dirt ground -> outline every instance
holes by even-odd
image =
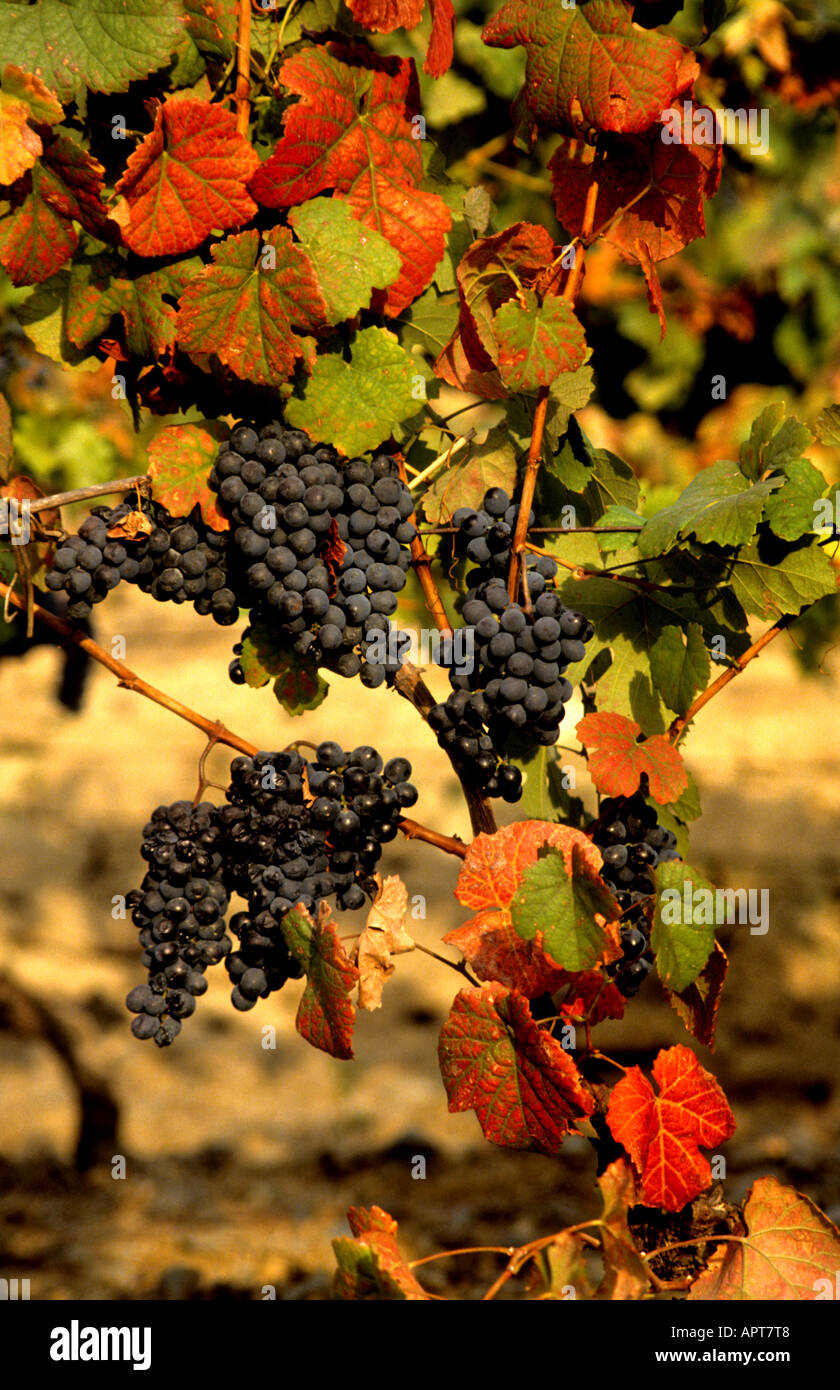
[[[122,689],[100,668],[93,673],[83,714],[69,715],[53,702],[56,653],[39,648],[21,662],[0,664],[0,972],[45,1004],[71,1038],[82,1069],[107,1080],[119,1109],[117,1141],[82,1177],[72,1167],[80,1111],[64,1064],[39,1031],[0,1031],[0,1276],[30,1277],[32,1298],[261,1298],[270,1285],[284,1298],[326,1298],[333,1265],[330,1240],[346,1232],[346,1208],[378,1202],[400,1220],[402,1245],[412,1259],[455,1245],[518,1244],[595,1213],[594,1160],[586,1139],[569,1140],[559,1163],[486,1145],[473,1114],[449,1115],[437,1065],[437,1034],[460,982],[454,973],[418,952],[400,958],[380,1012],[359,1017],[355,1061],[339,1063],[304,1045],[293,1029],[299,985],[292,984],[245,1016],[232,1011],[222,970],[173,1047],[163,1052],[130,1036],[122,999],[142,975],[133,925],[111,917],[112,899],[140,882],[139,831],[155,804],[194,794],[203,736],[162,709]],[[739,1129],[725,1148],[728,1199],[741,1200],[755,1177],[772,1173],[807,1193],[836,1221],[840,1216],[840,951],[838,947],[840,765],[837,685],[826,676],[804,680],[780,640],[702,713],[686,747],[705,811],[692,836],[692,863],[718,886],[770,889],[771,926],[764,937],[737,926],[721,930],[731,960],[715,1055],[691,1043],[726,1089]],[[145,598],[119,591],[99,613],[102,645],[124,635],[127,663],[147,680],[268,749],[305,734],[266,693],[232,687],[225,676],[232,636],[187,611],[157,605],[152,629]],[[306,720],[305,737],[364,742],[410,757],[422,792],[415,817],[436,828],[468,837],[468,820],[456,782],[442,773],[433,738],[406,702],[385,691],[368,692],[337,679],[329,699]],[[426,898],[427,914],[415,933],[430,948],[466,916],[451,896],[459,865],[427,845],[389,845],[383,864]],[[623,1062],[649,1063],[658,1048],[689,1039],[651,981],[622,1022],[598,1030],[601,1048]],[[465,1298],[480,1296],[500,1267],[499,1255],[444,1260],[423,1270],[429,1291]],[[210,774],[224,782],[227,754],[216,749]],[[263,1047],[265,1024],[277,1024],[276,1048]],[[417,1155],[426,1158],[425,1180],[411,1177]],[[572,730],[581,710],[572,705],[566,721]]]

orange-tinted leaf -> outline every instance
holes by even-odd
[[[174,516],[187,516],[197,504],[207,525],[219,532],[229,529],[229,522],[218,510],[216,496],[209,488],[208,477],[218,452],[218,444],[229,435],[229,428],[220,422],[206,421],[201,424],[187,424],[168,427],[156,435],[148,447],[148,472],[152,480],[154,497]]]
[[[212,230],[241,227],[257,210],[245,187],[258,165],[258,156],[248,141],[236,131],[236,118],[221,105],[188,98],[163,103],[157,108],[154,127],[131,156],[115,191],[125,196],[130,216],[122,234],[127,245],[140,255],[155,256],[179,253],[196,248]]]
[[[544,227],[527,223],[518,223],[493,236],[477,239],[462,255],[457,271],[460,305],[459,323],[451,339],[435,364],[436,374],[452,385],[475,392],[487,399],[502,399],[509,393],[498,372],[499,350],[494,320],[501,307],[517,295],[520,286],[529,287],[552,260],[555,246]]]
[[[399,314],[428,284],[445,247],[445,236],[452,218],[443,200],[418,188],[423,176],[422,162],[410,120],[420,105],[412,62],[373,55],[369,51],[330,43],[319,47],[311,46],[282,65],[278,79],[288,91],[303,98],[286,113],[284,135],[251,182],[251,191],[262,205],[284,208],[305,201],[326,188],[345,198],[356,219],[384,235],[402,257],[402,272],[395,284],[374,296],[374,307],[391,315]]]
[[[378,1206],[368,1209],[351,1207],[347,1217],[355,1238],[339,1237],[332,1240],[338,1266],[333,1282],[332,1297],[344,1300],[426,1300],[428,1296],[407,1265],[397,1246],[397,1222]]]
[[[573,371],[583,363],[586,351],[586,343],[583,328],[571,307],[563,298],[549,297],[541,304],[534,292],[528,292],[521,299],[509,300],[498,310],[493,320],[493,328],[498,347],[498,368],[503,381],[510,391],[534,392],[543,386],[549,386],[563,373]]]
[[[571,987],[557,1011],[572,1021],[588,1015],[591,1027],[606,1019],[620,1020],[624,1016],[627,1000],[613,983],[605,981],[604,975],[599,971],[585,971],[566,974],[556,989],[568,983]]]
[[[705,232],[704,199],[713,196],[720,180],[721,148],[715,144],[670,144],[662,141],[663,125],[655,124],[650,131],[617,142],[599,175],[599,186],[595,212],[595,230],[604,225],[636,197],[633,206],[616,218],[604,235],[630,263],[642,260],[642,245],[654,262],[670,257]],[[558,220],[573,237],[581,232],[587,194],[592,174],[593,147],[562,140],[549,163]]]
[[[64,327],[67,339],[81,349],[98,339],[106,332],[113,317],[118,314],[122,321],[125,346],[129,354],[148,360],[155,360],[175,344],[177,311],[170,301],[176,300],[203,265],[198,257],[185,258],[137,277],[130,276],[125,263],[113,254],[75,259],[71,268]]]
[[[510,906],[525,869],[536,862],[539,850],[546,845],[557,847],[563,854],[567,872],[572,868],[572,851],[576,845],[586,864],[597,874],[602,858],[585,834],[554,822],[526,821],[510,825],[492,835],[479,834],[469,846],[456,889],[456,897],[461,904],[479,910],[469,922],[444,937],[444,941],[459,948],[480,979],[499,981],[530,998],[555,991],[570,978],[535,941],[524,941],[513,929]]]
[[[807,1197],[769,1177],[756,1180],[743,1208],[747,1234],[718,1246],[708,1266],[692,1286],[687,1299],[697,1301],[827,1301],[836,1299],[838,1274],[840,1267],[840,1232]]]
[[[650,1287],[650,1281],[643,1261],[633,1241],[628,1224],[627,1215],[630,1208],[641,1201],[634,1173],[626,1159],[620,1158],[611,1162],[598,1180],[604,1204],[601,1229],[605,1270],[603,1279],[598,1291],[599,1296],[614,1301],[640,1299]]]
[[[346,955],[327,903],[321,901],[315,921],[302,906],[294,907],[282,920],[282,932],[290,953],[306,973],[306,985],[297,1010],[296,1027],[301,1036],[312,1045],[343,1061],[353,1057],[352,1044],[355,1010],[349,996],[358,981],[359,972]]]
[[[44,149],[40,136],[28,123],[29,110],[22,102],[10,99],[5,92],[0,92],[0,185],[10,185],[32,167]]]
[[[633,795],[638,788],[642,772],[648,774],[651,796],[662,805],[677,800],[688,784],[687,775],[681,756],[665,735],[651,736],[641,743],[636,742],[642,727],[626,716],[608,713],[595,713],[585,716],[576,727],[577,736],[588,752],[588,766],[593,782],[607,796]]]
[[[577,111],[584,124],[601,130],[627,133],[644,131],[693,81],[700,69],[692,55],[672,38],[653,30],[644,30],[632,23],[633,6],[625,0],[591,0],[577,6],[546,5],[540,0],[509,0],[485,26],[482,36],[489,47],[509,48],[524,44],[527,54],[524,98],[539,122],[547,127],[575,132]]]
[[[640,1177],[643,1203],[670,1211],[679,1211],[710,1184],[712,1175],[708,1161],[699,1152],[700,1147],[710,1148],[723,1142],[735,1131],[735,1121],[721,1088],[688,1048],[678,1045],[658,1053],[652,1071],[659,1088],[658,1096],[647,1078],[638,1067],[632,1067],[613,1089],[606,1117],[614,1139],[625,1146]]]
[[[439,1060],[451,1112],[475,1109],[485,1137],[500,1146],[538,1151],[554,1157],[578,1120],[593,1113],[594,1099],[569,1054],[554,1037],[534,1023],[525,997],[498,984],[459,991],[440,1036]]]
[[[327,309],[308,257],[294,244],[288,228],[276,228],[261,235],[256,229],[233,235],[211,248],[212,262],[190,282],[180,300],[177,328],[178,345],[200,366],[205,367],[213,355],[243,380],[262,385],[276,385],[288,379],[304,351],[293,331],[294,326],[306,332],[327,327]]]
[[[103,166],[80,146],[63,135],[52,139],[43,156],[28,176],[26,194],[20,206],[0,224],[0,260],[15,285],[37,284],[49,278],[73,254],[79,239],[72,221],[79,221],[93,235],[102,234],[106,219],[106,211],[101,199]]]
[[[701,1043],[714,1050],[717,1016],[728,967],[728,959],[720,943],[715,941],[714,948],[699,976],[683,992],[675,993],[666,989],[666,994],[670,1003],[682,1020],[688,1032]]]
[[[331,581],[330,590],[331,597],[335,594],[338,577],[347,547],[340,535],[337,520],[333,519],[327,532],[327,543],[321,561],[327,570]]]
[[[32,121],[36,124],[54,126],[63,120],[63,109],[54,92],[36,75],[13,63],[6,63],[2,73],[2,90],[10,100],[19,102],[25,106]]]
[[[64,135],[55,135],[45,149],[43,161],[51,176],[44,180],[41,191],[42,195],[55,211],[66,217],[77,221],[94,236],[103,236],[107,230],[107,210],[102,200],[104,169],[100,162],[79,144]]]
[[[426,0],[348,0],[348,7],[359,25],[374,32],[390,33],[397,28],[413,29],[422,19]],[[429,76],[440,77],[451,66],[453,54],[454,11],[451,0],[430,0],[432,28],[424,70]]]

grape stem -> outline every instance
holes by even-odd
[[[120,686],[147,698],[198,728],[207,735],[208,742],[200,759],[199,776],[202,780],[204,759],[215,744],[222,744],[253,757],[259,750],[257,746],[235,734],[219,721],[212,721],[144,680],[124,664],[111,656],[91,638],[85,635],[60,618],[33,603],[31,611],[35,618],[53,631],[64,645],[78,647],[117,677]],[[467,848],[460,839],[443,835],[412,820],[398,822],[402,832],[408,839],[420,839],[460,858],[466,857]],[[23,612],[27,610],[26,601],[12,592],[9,585],[0,579],[0,596]]]
[[[239,134],[243,136],[247,135],[250,116],[250,68],[251,46],[251,7],[250,0],[238,0],[237,71],[235,94],[236,116],[236,127]]]
[[[412,512],[407,519],[415,526],[415,534],[410,546],[412,564],[421,586],[428,610],[441,634],[448,636],[452,636],[452,629],[431,569],[431,563],[423,542],[419,534],[416,513]],[[401,454],[395,454],[400,476],[404,485],[408,487],[405,462]]]
[[[84,501],[94,497],[128,492],[149,485],[148,475],[139,475],[134,477],[114,480],[105,484],[94,485],[44,497],[29,502],[28,509],[30,513],[56,508],[79,501]]]
[[[744,670],[747,665],[758,656],[766,646],[791,625],[797,615],[785,614],[772,627],[768,629],[710,685],[696,697],[684,715],[677,717],[669,727],[668,736],[671,742],[676,745],[688,726],[702,707]]]

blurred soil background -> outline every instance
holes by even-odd
[[[194,794],[202,734],[94,669],[82,714],[70,715],[54,702],[57,653],[42,647],[0,668],[0,804],[2,973],[45,1004],[71,1041],[82,1082],[103,1077],[118,1109],[116,1140],[108,1139],[108,1105],[88,1097],[89,1117],[105,1136],[83,1175],[73,1166],[81,1112],[75,1087],[36,1015],[0,985],[0,1275],[29,1278],[32,1298],[262,1298],[267,1284],[282,1298],[327,1297],[333,1261],[329,1241],[347,1231],[345,1212],[351,1204],[380,1204],[400,1221],[401,1244],[411,1259],[461,1245],[518,1244],[598,1212],[593,1151],[585,1139],[569,1140],[559,1162],[486,1145],[473,1114],[449,1115],[437,1065],[437,1034],[460,982],[455,974],[419,952],[399,957],[380,1012],[358,1016],[355,1061],[338,1062],[307,1047],[294,1031],[297,982],[244,1016],[232,1010],[224,969],[209,972],[210,988],[172,1048],[162,1051],[131,1037],[122,999],[143,976],[134,926],[111,916],[112,898],[140,883],[140,830],[155,804]],[[692,833],[692,862],[718,886],[769,888],[772,926],[764,937],[735,926],[720,931],[731,962],[714,1055],[690,1040],[651,979],[621,1024],[602,1025],[599,1046],[620,1061],[648,1066],[659,1048],[688,1041],[724,1086],[739,1125],[725,1152],[728,1200],[741,1200],[754,1177],[771,1173],[803,1190],[835,1219],[840,1218],[840,952],[838,946],[840,767],[836,686],[827,674],[805,679],[782,638],[702,712],[686,748],[705,812]],[[335,680],[330,696],[305,722],[288,718],[269,694],[229,686],[224,679],[232,633],[165,605],[119,590],[97,614],[101,644],[123,634],[128,666],[179,699],[268,748],[298,737],[375,743],[386,755],[407,754],[421,789],[416,818],[447,832],[470,836],[458,785],[443,771],[432,735],[399,696]],[[459,863],[423,843],[387,845],[382,865],[427,899],[427,918],[414,923],[418,939],[431,947],[469,915],[452,898]],[[500,1267],[499,1255],[442,1260],[422,1271],[429,1291],[455,1297],[479,1297]],[[212,753],[209,774],[224,783],[229,749]],[[112,1177],[112,1155],[125,1156],[125,1179]],[[262,1047],[266,1024],[276,1025],[276,1049]],[[411,1177],[416,1155],[426,1158],[425,1180]],[[581,709],[573,701],[566,715],[570,738]]]

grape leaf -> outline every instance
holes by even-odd
[[[587,349],[582,326],[567,301],[556,297],[547,299],[540,305],[535,293],[527,291],[522,300],[508,300],[493,317],[493,328],[498,347],[498,369],[504,383],[510,391],[533,392],[544,386],[549,386],[564,373],[571,373],[582,365]]]
[[[508,0],[484,27],[482,36],[487,46],[503,48],[525,45],[527,57],[524,97],[531,112],[544,127],[577,132],[576,111],[587,125],[606,131],[630,133],[645,131],[666,107],[693,82],[700,69],[691,54],[670,37],[632,24],[632,5],[622,0],[594,0],[567,8],[558,5],[546,6],[539,0]]]
[[[167,101],[157,106],[153,129],[132,154],[115,190],[124,197],[127,211],[121,218],[124,242],[140,255],[153,256],[182,253],[196,247],[214,230],[234,229],[251,219],[257,209],[245,186],[259,164],[258,157],[249,142],[237,132],[235,116],[220,105],[186,97]]]
[[[396,875],[390,875],[381,882],[378,895],[370,908],[365,926],[360,934],[353,958],[359,969],[359,1008],[370,1012],[380,1008],[385,981],[394,973],[393,955],[414,949],[415,943],[405,930],[404,925],[408,910],[408,894],[404,882]]]
[[[516,453],[504,424],[489,429],[486,439],[480,444],[470,444],[465,461],[456,459],[439,475],[423,495],[423,509],[426,517],[432,525],[445,524],[458,508],[464,506],[478,507],[489,487],[500,486],[512,497],[516,483]]]
[[[753,480],[760,478],[763,473],[772,469],[783,469],[799,457],[813,441],[812,432],[794,417],[785,418],[785,402],[775,402],[766,407],[753,422],[749,439],[741,445],[739,456],[742,470],[747,477]]]
[[[669,709],[680,715],[686,713],[696,693],[707,685],[710,674],[710,660],[699,623],[690,623],[685,630],[671,625],[665,626],[651,649],[650,658],[652,679]]]
[[[343,1300],[425,1300],[429,1298],[401,1255],[397,1243],[397,1222],[376,1205],[369,1209],[352,1207],[348,1212],[348,1220],[355,1238],[335,1237],[332,1243],[338,1267],[333,1279],[332,1298]]]
[[[646,1267],[634,1243],[628,1224],[628,1210],[639,1203],[640,1197],[634,1172],[625,1158],[619,1158],[612,1161],[597,1180],[602,1195],[604,1208],[601,1227],[604,1261],[604,1276],[597,1296],[613,1301],[638,1299],[649,1289],[650,1281]]]
[[[422,18],[426,0],[348,0],[348,7],[357,23],[366,29],[381,33],[390,33],[400,26],[408,30],[415,28]],[[432,27],[423,71],[434,77],[441,77],[451,66],[453,55],[454,10],[451,0],[430,0]]]
[[[656,1094],[650,1082],[638,1067],[631,1067],[613,1089],[606,1119],[613,1137],[626,1148],[641,1180],[642,1203],[675,1213],[711,1184],[712,1174],[708,1161],[700,1154],[700,1147],[713,1148],[731,1137],[736,1124],[721,1088],[686,1046],[678,1045],[658,1052],[651,1071],[660,1091]]]
[[[497,370],[499,348],[495,334],[494,321],[497,311],[516,295],[521,285],[529,286],[552,259],[554,248],[550,235],[542,226],[519,222],[495,235],[476,240],[461,257],[457,270],[460,307],[459,322],[449,342],[435,364],[435,373],[449,384],[490,399],[504,399],[508,393]]]
[[[641,774],[645,773],[649,776],[651,796],[661,805],[673,801],[687,786],[687,775],[679,752],[665,736],[658,735],[647,738],[643,743],[636,742],[642,728],[634,721],[613,713],[595,713],[585,716],[576,727],[577,736],[588,751],[590,777],[599,790],[608,796],[633,795],[638,787]]]
[[[768,499],[764,511],[764,516],[774,533],[782,539],[794,541],[814,529],[815,517],[815,503],[824,493],[826,482],[821,472],[805,458],[798,458],[784,465],[786,480],[781,488]]]
[[[657,124],[642,135],[627,137],[618,143],[599,172],[595,228],[605,226],[604,239],[618,248],[623,258],[632,263],[643,263],[646,254],[655,262],[674,255],[695,239],[705,235],[704,198],[711,198],[719,185],[722,149],[717,145],[663,143],[663,127]],[[572,237],[581,234],[588,190],[592,180],[593,147],[563,139],[548,164],[559,223]]]
[[[401,274],[387,292],[379,292],[373,307],[397,315],[426,288],[445,249],[445,235],[451,224],[451,214],[442,199],[419,188],[424,169],[411,119],[420,102],[411,61],[377,56],[366,50],[329,43],[319,47],[310,46],[283,64],[278,78],[289,93],[303,98],[286,112],[283,136],[251,182],[251,192],[262,205],[285,208],[305,201],[327,188],[346,200],[356,220],[381,233],[401,255]]]
[[[391,435],[394,426],[418,413],[418,397],[414,395],[416,366],[391,332],[373,327],[357,332],[351,345],[349,363],[336,353],[323,353],[318,358],[302,398],[290,397],[286,412],[288,422],[315,437],[329,438],[337,448],[349,456],[374,448]]]
[[[78,350],[66,336],[65,321],[70,275],[69,270],[63,269],[35,288],[21,305],[15,309],[15,313],[28,338],[39,352],[60,363],[67,363],[82,371],[98,371],[102,362],[87,350]]]
[[[0,83],[4,96],[11,102],[18,102],[24,106],[32,122],[38,125],[55,126],[63,120],[63,109],[53,93],[40,78],[13,63],[7,63],[3,69]]]
[[[815,1301],[836,1299],[837,1271],[840,1266],[840,1232],[809,1198],[769,1177],[757,1179],[751,1188],[742,1213],[747,1233],[718,1246],[705,1270],[692,1285],[687,1297],[691,1301]]]
[[[658,973],[667,989],[679,993],[687,989],[699,976],[715,948],[714,891],[705,878],[681,860],[659,864],[654,871],[656,885],[655,918],[651,938]],[[708,914],[693,905],[693,893],[704,893],[710,910]],[[712,920],[694,920],[708,915]],[[666,892],[670,895],[668,901],[662,901]]]
[[[207,366],[212,354],[244,381],[274,386],[288,379],[305,350],[293,327],[312,333],[327,326],[327,311],[309,259],[294,243],[287,228],[275,228],[262,235],[254,229],[230,236],[211,248],[212,263],[191,280],[180,300],[177,328],[178,345],[200,366]]]
[[[218,510],[215,494],[211,492],[207,479],[218,452],[218,444],[229,437],[229,428],[220,421],[205,421],[200,424],[184,424],[165,428],[154,437],[148,447],[148,473],[153,483],[153,495],[173,516],[187,516],[197,504],[204,520],[211,529],[220,532],[229,529],[229,522]]]
[[[52,276],[73,253],[78,243],[78,235],[72,221],[77,221],[95,235],[101,231],[107,216],[101,197],[103,166],[69,137],[59,135],[51,140],[42,158],[28,175],[29,187],[21,206],[0,224],[0,260],[15,285],[40,283]]]
[[[744,545],[754,535],[768,497],[781,483],[781,479],[769,479],[751,486],[735,462],[717,461],[697,475],[673,504],[661,510],[647,521],[638,541],[642,556],[652,556],[669,550],[679,539],[694,534],[701,543],[715,542],[721,545]]]
[[[192,41],[201,54],[205,54],[216,60],[227,62],[234,52],[237,33],[237,0],[182,0],[187,18],[187,31]]]
[[[23,102],[10,98],[5,90],[0,92],[0,184],[9,185],[13,183],[34,165],[43,151],[43,144],[40,135],[28,124],[29,110]]]
[[[840,448],[840,405],[835,404],[828,407],[819,415],[815,428],[816,436],[822,444],[828,447]]]
[[[713,950],[699,975],[684,989],[678,992],[665,989],[669,1002],[682,1020],[687,1030],[693,1037],[713,1051],[715,1047],[715,1036],[717,1017],[728,967],[728,959],[720,943],[715,941]]]
[[[166,299],[177,299],[189,282],[203,267],[198,257],[184,258],[135,278],[131,276],[125,263],[112,254],[75,259],[71,265],[65,325],[68,339],[81,349],[103,335],[116,314],[122,319],[126,348],[131,354],[144,360],[154,360],[175,345],[177,311]]]
[[[360,310],[369,308],[373,289],[386,289],[399,276],[401,263],[398,253],[380,233],[356,220],[345,203],[339,199],[317,198],[296,208],[289,214],[289,220],[312,264],[328,310],[329,323],[335,324],[355,316]]]
[[[436,358],[442,351],[454,330],[458,315],[458,296],[452,292],[441,296],[432,286],[394,321],[401,325],[400,339],[406,350],[418,349]]]
[[[748,613],[763,617],[799,612],[805,606],[815,602],[820,598],[837,592],[837,577],[829,558],[817,544],[811,543],[788,550],[780,556],[768,543],[768,538],[756,538],[737,553],[731,581],[732,591]]]
[[[347,1060],[353,1057],[352,1044],[355,1010],[349,996],[358,981],[359,972],[346,955],[328,904],[322,900],[315,919],[302,907],[295,907],[282,918],[281,930],[290,954],[306,973],[306,984],[297,1010],[296,1027],[301,1036],[312,1045],[338,1059]]]
[[[590,1115],[595,1107],[592,1097],[575,1064],[560,1042],[534,1023],[525,997],[499,984],[461,990],[441,1031],[439,1049],[441,1072],[451,1112],[474,1109],[486,1139],[504,1147],[532,1150],[554,1157],[578,1120]]]
[[[0,54],[44,80],[65,103],[80,96],[86,89],[102,93],[125,92],[131,83],[166,65],[183,33],[183,12],[180,0],[38,0],[33,4],[0,4]]]
[[[534,1261],[534,1270],[541,1278],[540,1299],[559,1300],[564,1301],[572,1297],[587,1300],[593,1298],[593,1290],[589,1281],[585,1257],[585,1247],[579,1234],[563,1230],[555,1236],[549,1245],[543,1248]]]
[[[252,617],[243,644],[240,660],[247,685],[252,688],[263,688],[271,678],[275,678],[274,694],[289,715],[295,716],[319,706],[325,698],[329,688],[313,663],[308,662],[286,647],[278,636],[276,628],[257,617]]]
[[[616,923],[621,912],[612,895],[576,845],[572,846],[571,871],[567,871],[563,854],[557,850],[546,850],[524,873],[509,907],[513,929],[525,940],[534,940],[564,969],[571,972],[590,970],[609,956],[618,953],[618,930],[609,933],[607,924]]]
[[[567,871],[572,869],[575,849],[594,874],[601,869],[601,854],[580,831],[551,822],[520,821],[491,835],[478,835],[469,847],[456,888],[456,897],[461,904],[478,910],[472,919],[443,938],[445,942],[458,948],[480,979],[500,981],[530,998],[556,991],[567,978],[566,972],[533,940],[525,940],[515,931],[510,913],[514,895],[527,868],[536,862],[542,846],[554,846],[562,850]]]

